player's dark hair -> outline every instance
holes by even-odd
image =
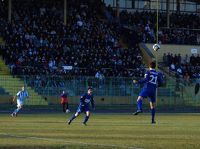
[[[153,61],[149,63],[149,67],[155,69],[156,67],[156,63],[157,62]]]
[[[94,89],[92,87],[88,87],[88,90],[92,89],[90,90]]]

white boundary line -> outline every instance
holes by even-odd
[[[135,149],[143,149],[141,148],[134,147],[128,146],[120,146],[111,144],[107,145],[109,144],[102,144],[92,143],[88,143],[73,141],[68,141],[60,139],[45,138],[41,137],[29,136],[24,136],[12,134],[4,133],[0,133],[0,136],[4,136],[18,138],[33,139],[37,140],[52,141],[61,142],[67,144],[75,144],[90,145],[98,146],[107,147],[113,147],[120,148]]]

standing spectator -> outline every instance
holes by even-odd
[[[186,54],[183,60],[183,64],[188,64],[190,60],[187,54]]]
[[[165,66],[167,65],[168,61],[167,62],[167,57],[166,53],[164,53],[163,58],[163,62]]]
[[[186,86],[187,84],[189,87],[190,83],[190,76],[188,72],[186,72],[184,78],[185,82],[184,80]]]
[[[63,91],[60,97],[61,97],[61,101],[62,107],[64,113],[69,113],[70,112],[69,107],[69,100],[67,96],[68,96],[66,92],[64,91]]]

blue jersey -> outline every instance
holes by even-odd
[[[148,70],[145,74],[145,78],[141,80],[138,81],[139,84],[144,84],[144,86],[142,90],[139,95],[140,96],[145,97],[143,98],[149,97],[151,102],[155,102],[156,100],[156,88],[162,85],[163,81],[163,78],[161,73],[156,71],[155,69],[150,69],[152,70]]]
[[[20,91],[15,95],[17,96],[17,100],[20,100],[22,102],[27,98],[29,97],[28,93],[25,89],[24,91]]]
[[[146,71],[145,76],[145,78],[143,79],[138,81],[139,84],[144,84],[144,88],[143,86],[144,89],[157,90],[155,89],[163,83],[163,78],[161,73],[156,71],[155,69],[153,69]]]
[[[77,111],[78,112],[85,112],[91,110],[89,108],[91,103],[93,109],[94,107],[94,102],[93,95],[90,95],[86,93],[82,95],[80,99],[80,103],[78,108]]]

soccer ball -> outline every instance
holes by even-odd
[[[66,109],[66,113],[70,113],[70,110],[68,109]]]
[[[158,51],[160,49],[160,45],[158,44],[154,44],[153,46],[153,50],[156,51]]]

